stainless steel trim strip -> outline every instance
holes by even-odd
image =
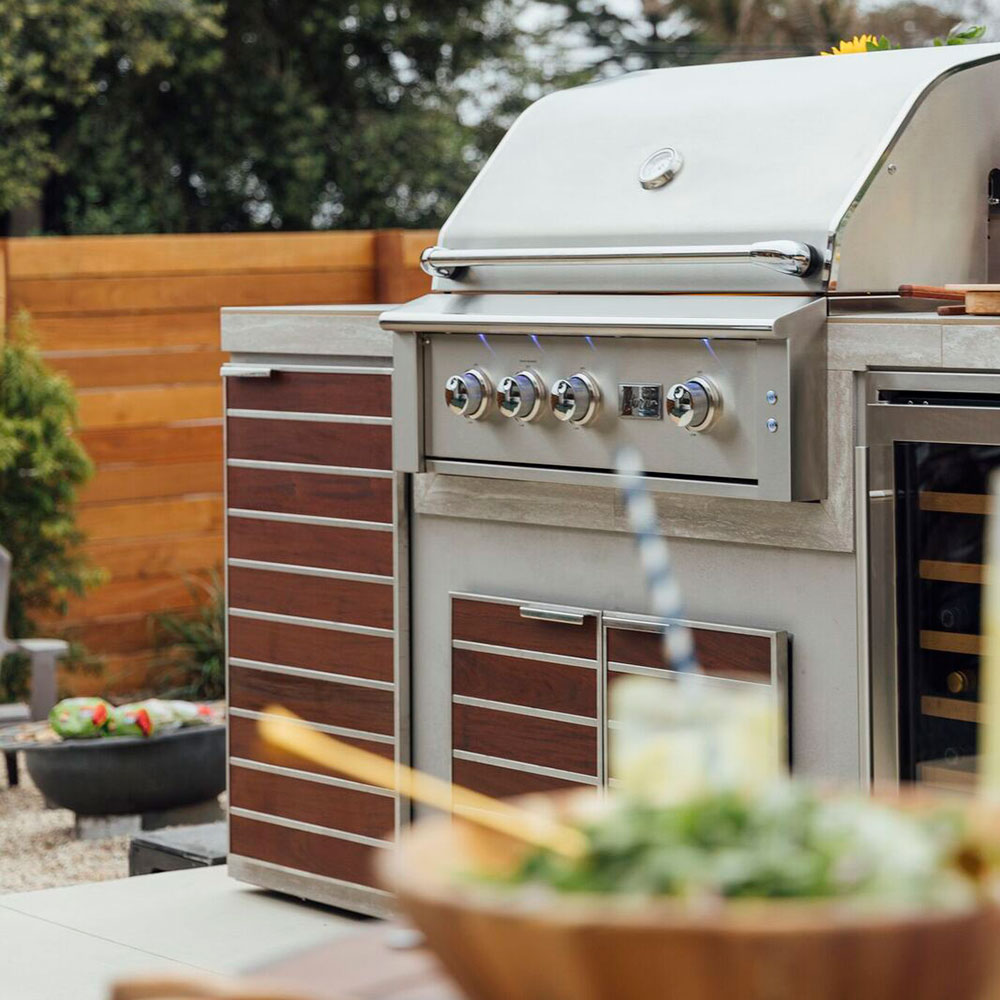
[[[595,669],[599,666],[597,660],[592,660],[559,654],[544,653],[536,650],[530,650],[465,640],[452,640],[452,648],[457,649],[499,655],[536,662],[542,661],[548,663],[578,667],[584,669]]]
[[[236,359],[224,364],[223,369],[227,364],[240,367],[249,366],[270,368],[273,373],[304,373],[327,374],[372,375],[393,375],[393,368],[384,365],[385,358],[379,358],[379,364],[371,366],[355,364],[314,364],[307,360],[290,360],[288,355],[276,354],[264,354],[259,351],[232,351],[231,356]],[[372,319],[377,319],[379,311],[372,313]],[[307,357],[303,355],[296,355],[300,358]]]
[[[230,616],[263,621],[328,629],[329,630],[384,637],[394,637],[393,629],[316,619],[300,616],[237,608],[229,608],[227,612]]]
[[[906,393],[918,393],[932,389],[939,391],[972,392],[982,396],[993,396],[1000,408],[1000,380],[995,372],[944,371],[923,369],[915,371],[905,371],[895,370],[871,372],[865,383],[864,397],[866,404],[878,403],[898,409],[908,404],[880,403],[881,393],[886,390],[900,390]]]
[[[293,724],[335,736],[339,736],[391,745],[395,744],[395,738],[391,736],[313,722],[306,720],[297,719],[291,720]],[[265,713],[254,710],[233,707],[228,711],[231,716],[257,721],[273,717]]]
[[[452,703],[465,706],[485,709],[561,722],[591,728],[597,728],[598,722],[597,717],[588,717],[558,712],[486,699],[460,695],[452,695]]]
[[[670,626],[668,622],[653,618],[645,618],[617,617],[605,613],[603,620],[606,628],[627,631],[635,631],[647,633],[660,633]]]
[[[785,274],[805,277],[814,272],[823,261],[817,251],[807,244],[790,240],[776,239],[749,244],[660,246],[656,247],[577,247],[452,250],[439,246],[429,247],[422,252],[420,262],[422,269],[431,276],[461,280],[461,273],[470,267],[525,265],[632,264],[649,264],[700,263],[706,261],[724,264],[758,264]]]
[[[747,499],[772,499],[757,481],[746,483],[707,479],[698,480],[648,474],[643,481],[652,492],[688,493]],[[461,460],[450,460],[427,457],[424,463],[425,471],[449,475],[494,479],[515,480],[524,478],[525,467],[496,463]],[[612,472],[597,472],[578,469],[563,469],[545,466],[531,466],[530,477],[532,481],[572,485],[582,485],[619,489],[619,478]]]
[[[228,467],[290,472],[300,472],[313,474],[336,475],[370,478],[391,478],[394,474],[391,469],[374,469],[321,465],[302,463],[240,459],[229,458],[226,463]]]
[[[349,529],[393,532],[393,525],[388,522],[372,522],[314,515],[287,514],[283,513],[239,508],[227,508],[227,516],[247,519],[275,521],[288,523],[350,528]]]
[[[700,673],[688,675],[666,668],[655,668],[641,665],[615,661],[608,661],[607,668],[609,672],[622,673],[656,678],[676,682],[682,679],[686,681],[695,679],[698,683],[728,687],[737,686],[741,688],[766,686],[771,686],[774,681],[748,681],[731,678],[726,678]]]
[[[395,684],[390,681],[382,681],[330,672],[297,667],[238,657],[229,657],[229,663],[242,668],[330,682],[347,686],[359,687],[387,691],[395,691]]]
[[[401,475],[394,477],[392,493],[392,519],[394,528],[393,549],[393,575],[395,583],[393,594],[394,629],[393,650],[393,679],[394,683],[393,702],[395,747],[394,756],[395,763],[409,765],[411,756],[410,625],[409,556],[410,535],[408,518],[409,514],[409,477]],[[404,825],[410,821],[413,807],[407,797],[398,794],[395,801],[394,829],[398,839]]]
[[[327,578],[392,585],[394,581],[391,576],[306,566],[232,557],[227,561],[231,567],[248,568],[306,576]]]
[[[325,413],[228,408],[225,413],[228,417],[275,420],[348,424],[353,425],[391,425],[392,417]]]
[[[269,378],[274,374],[274,370],[271,366],[246,364],[224,363],[220,368],[220,376],[223,378],[229,377],[242,378]]]
[[[469,600],[484,603],[512,606],[520,608],[524,603],[523,599],[508,598],[469,592],[449,592],[450,599]],[[587,616],[599,617],[600,613],[598,609],[569,606],[539,602],[533,602],[530,606],[536,608],[561,611],[565,610],[575,613],[581,613]]]
[[[654,616],[642,615],[624,615],[618,612],[606,611],[602,614],[605,627],[627,630],[656,632],[673,624],[682,625],[689,628],[768,638],[773,641],[781,633],[777,630],[772,630],[691,620],[661,619]]]
[[[869,437],[868,445],[899,441],[942,443],[994,444],[1000,437],[1000,407],[979,407],[923,405],[916,406],[881,403],[868,403],[866,416],[877,437]]]
[[[293,779],[306,781],[391,798],[395,798],[396,792],[381,787],[288,767],[274,765],[239,757],[233,757],[230,761],[231,766]]]
[[[529,764],[477,753],[455,749],[452,753],[453,757],[465,761],[499,767],[520,772],[555,778],[590,785],[596,787],[599,783],[599,778],[594,775],[589,775],[536,765]]]
[[[583,612],[572,610],[555,609],[544,607],[522,605],[518,608],[520,616],[525,619],[547,622],[577,625],[583,625],[588,616]]]
[[[303,832],[320,835],[378,848],[393,848],[392,842],[309,823],[234,806],[230,806],[230,814],[235,816]]]
[[[382,918],[389,918],[394,912],[393,895],[380,889],[235,854],[229,853],[227,860],[229,877],[288,895],[311,900]]]
[[[863,446],[855,446],[855,512],[857,647],[858,719],[859,779],[863,787],[870,786],[872,780],[871,701],[871,687],[869,573],[869,543],[868,498],[874,494],[886,494],[892,491],[868,491],[868,448]]]
[[[317,365],[294,363],[287,363],[282,360],[278,359],[268,362],[275,372],[302,373],[368,375],[392,375],[394,370],[390,367],[371,367],[356,365],[340,365],[336,364],[324,365]],[[256,354],[260,352],[239,352],[245,354]]]

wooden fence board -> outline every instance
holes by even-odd
[[[158,277],[28,279],[11,283],[9,287],[9,307],[15,310],[23,309],[34,315],[123,311],[135,312],[209,308],[217,304],[236,306],[262,306],[295,303],[311,304],[332,302],[359,303],[373,300],[374,278],[370,268],[297,273],[267,273],[250,276],[243,275],[217,274]]]
[[[196,532],[218,532],[222,530],[222,498],[218,496],[203,497],[183,497],[127,503],[103,504],[81,507],[78,513],[78,525],[92,541],[116,538],[147,539],[160,536]]]
[[[137,613],[145,614],[191,607],[194,603],[189,579],[174,575],[111,581],[98,588],[84,598],[71,598],[63,622],[71,624],[90,619]]]
[[[220,366],[229,356],[220,351],[203,349],[158,351],[148,349],[144,351],[131,350],[126,353],[111,354],[95,352],[79,354],[49,356],[47,360],[52,368],[66,375],[78,389],[149,385],[174,385],[197,383],[210,383],[218,389]]]
[[[104,568],[113,579],[143,578],[173,574],[184,576],[209,568],[221,562],[223,554],[223,535],[216,531],[188,534],[175,534],[155,537],[95,540],[84,544],[84,551],[94,563]]]
[[[264,234],[202,234],[151,236],[41,237],[21,239],[11,243],[10,278],[15,281],[33,278],[111,276],[222,273],[248,274],[279,270],[296,272],[331,269],[344,266],[373,267],[375,234],[370,231],[344,231]]]
[[[188,311],[168,311],[156,313],[97,313],[77,315],[32,315],[32,328],[40,348],[48,352],[70,352],[112,350],[155,350],[165,348],[194,348],[217,349],[219,344],[219,314],[214,308]]]
[[[154,463],[159,462],[166,463],[221,459],[222,449],[222,431],[221,420],[199,425],[169,425],[149,427],[99,429],[80,430],[79,437],[92,459],[96,464],[138,462]]]
[[[30,312],[33,333],[50,366],[66,375],[78,390],[80,440],[97,466],[97,477],[80,492],[79,525],[88,536],[84,551],[109,573],[109,582],[71,603],[67,618],[49,615],[45,627],[79,640],[106,661],[104,674],[60,673],[68,694],[120,692],[154,683],[165,659],[154,647],[152,615],[169,610],[192,612],[198,599],[190,590],[191,579],[204,579],[223,559],[222,432],[218,311],[219,307],[402,301],[429,291],[430,280],[419,269],[419,251],[437,241],[435,232],[379,232],[39,238],[0,240],[0,315],[10,319],[23,310]]]
[[[163,655],[153,651],[137,653],[114,654],[103,657],[103,669],[96,675],[77,671],[72,673],[63,668],[59,670],[58,678],[61,690],[71,691],[78,696],[128,695],[157,688],[163,676]]]
[[[222,393],[220,384],[183,385],[104,390],[86,390],[78,394],[78,416],[81,428],[99,428],[155,425],[165,423],[216,418],[222,416]]]
[[[223,488],[223,469],[221,461],[212,461],[146,464],[102,465],[98,475],[82,489],[79,499],[81,505],[119,501],[151,499],[188,494],[221,493]]]
[[[126,653],[147,652],[157,645],[158,630],[154,618],[144,613],[132,613],[127,615],[110,617],[99,620],[91,618],[68,627],[65,633],[68,639],[82,643],[88,650],[100,650],[102,655]]]

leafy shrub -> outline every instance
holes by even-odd
[[[21,316],[0,342],[0,542],[13,556],[7,634],[20,638],[36,634],[36,616],[43,611],[65,612],[69,596],[80,595],[103,578],[103,572],[93,567],[78,549],[84,537],[74,521],[77,489],[93,475],[93,468],[73,429],[76,419],[76,403],[71,383],[48,369],[32,339],[27,316]],[[0,702],[24,695],[27,679],[23,657],[9,657],[0,670]]]
[[[198,609],[192,614],[169,613],[153,616],[158,628],[158,639],[161,646],[169,647],[167,654],[168,661],[164,675],[177,685],[170,693],[179,696],[207,699],[222,698],[225,688],[225,597],[221,574],[214,570],[207,580],[193,580],[189,584],[192,594],[198,601]]]

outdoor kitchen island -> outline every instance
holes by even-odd
[[[798,774],[849,782],[917,780],[950,788],[972,784],[977,750],[981,590],[989,473],[1000,464],[1000,365],[993,325],[941,314],[897,289],[1000,280],[1000,129],[990,127],[1000,82],[1000,45],[885,51],[871,57],[777,59],[642,72],[545,96],[521,114],[420,259],[432,293],[369,316],[356,308],[225,312],[227,403],[231,871],[274,888],[377,912],[387,905],[371,861],[386,854],[410,810],[391,792],[303,769],[258,744],[255,722],[269,706],[282,704],[318,728],[488,795],[604,786],[615,779],[616,684],[632,675],[676,679],[661,650],[669,619],[686,622],[704,685],[758,685],[787,721],[788,757]],[[661,533],[669,539],[681,613],[652,607],[615,472],[623,457],[643,471]]]
[[[386,412],[393,337],[378,327],[379,308],[225,309],[222,347],[231,353],[228,402],[231,873],[238,878],[311,899],[379,913],[387,906],[370,870],[371,854],[390,849],[394,826],[407,820],[406,806],[372,789],[278,758],[253,738],[254,721],[267,703],[284,703],[316,727],[494,795],[607,780],[608,686],[620,672],[658,673],[664,666],[650,655],[647,597],[619,495],[613,487],[433,473],[395,474],[376,442],[337,444],[387,424],[371,417]],[[1000,401],[1000,327],[982,319],[889,309],[832,315],[826,322],[827,496],[819,501],[786,502],[660,492],[655,499],[660,525],[670,543],[703,661],[788,693],[792,764],[799,773],[854,782],[915,772],[899,729],[930,710],[946,729],[932,752],[947,760],[964,761],[976,701],[967,693],[914,691],[894,652],[877,658],[885,568],[869,558],[869,533],[893,498],[869,484],[866,403],[876,383],[897,372],[931,387],[935,379],[975,379],[979,402]],[[971,678],[975,669],[968,638],[978,625],[965,618],[963,628],[918,621],[933,656],[958,657]],[[975,564],[967,537],[962,552],[937,552],[923,563]],[[973,424],[1000,439],[994,409],[972,410]],[[979,588],[946,583],[948,609]],[[936,766],[925,778],[961,783],[966,773]],[[233,389],[270,393],[234,406]],[[958,514],[967,530],[982,530],[982,515]],[[961,493],[958,502],[982,511],[982,502]],[[287,452],[278,452],[269,431],[276,429]]]

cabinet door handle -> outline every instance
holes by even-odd
[[[605,614],[603,619],[606,629],[652,633],[662,633],[673,623],[665,620],[657,621],[649,621],[624,617],[615,617]]]
[[[224,363],[219,370],[222,377],[249,378],[270,378],[274,373],[273,368],[263,365]]]
[[[584,613],[571,610],[556,609],[522,606],[518,609],[521,617],[527,619],[574,625],[582,625],[588,616]]]

